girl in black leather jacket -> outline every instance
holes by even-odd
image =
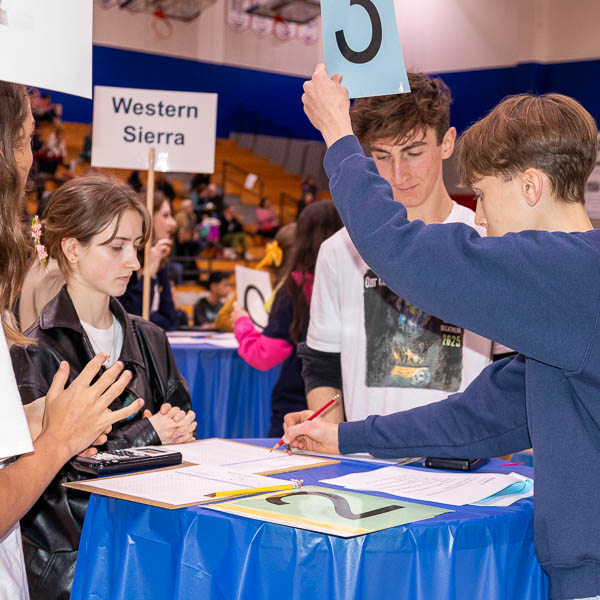
[[[71,180],[57,191],[47,207],[40,240],[51,257],[57,260],[67,282],[58,295],[45,306],[38,319],[25,333],[37,343],[24,347],[12,347],[11,356],[23,404],[42,403],[60,362],[67,361],[70,365],[70,379],[75,378],[92,357],[101,352],[107,356],[106,367],[120,360],[133,375],[122,395],[111,406],[112,410],[124,406],[141,397],[145,402],[144,413],[116,424],[108,435],[107,449],[192,441],[196,425],[188,387],[178,370],[164,332],[152,323],[128,314],[114,297],[124,292],[132,273],[140,268],[137,253],[150,236],[150,217],[135,193],[126,184],[99,176]],[[83,476],[67,463],[21,522],[25,555],[31,598],[48,600],[69,598],[88,495],[62,486],[61,482],[79,480]],[[30,422],[34,437],[40,424]]]

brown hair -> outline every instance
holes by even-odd
[[[285,287],[292,301],[293,317],[290,329],[290,337],[294,344],[298,344],[306,330],[309,319],[309,304],[303,289],[307,274],[314,274],[318,252],[323,242],[344,226],[333,202],[324,200],[309,204],[302,212],[298,219],[293,250],[293,259],[290,270],[290,274],[296,272],[302,274],[302,280],[299,285],[290,275],[286,278]]]
[[[172,211],[172,205],[171,201],[163,192],[159,190],[155,190],[153,200],[153,215],[159,212],[165,202],[168,202]]]
[[[484,176],[501,176],[507,181],[528,168],[537,168],[549,177],[554,195],[562,201],[572,203],[583,203],[586,182],[595,165],[597,153],[597,127],[593,118],[575,99],[559,94],[548,94],[542,95],[522,94],[506,98],[487,115],[464,132],[459,143],[459,162],[460,178],[463,185],[470,186]]]
[[[297,223],[293,222],[280,227],[273,240],[277,241],[282,251],[283,258],[280,267],[274,267],[272,270],[276,284],[284,277],[285,277],[289,274],[294,256],[293,248],[295,241]]]
[[[27,266],[27,249],[31,247],[30,240],[26,235],[21,219],[23,185],[15,159],[14,150],[20,143],[29,143],[24,139],[24,127],[29,108],[29,103],[25,87],[21,85],[0,81],[0,318],[6,337],[10,342],[20,345],[28,343],[27,338],[23,336],[13,324],[7,322],[7,312],[13,310],[22,286]]]
[[[438,145],[442,142],[444,136],[449,128],[450,118],[451,91],[440,78],[431,78],[423,73],[408,73],[408,78],[412,93],[369,97],[356,99],[350,111],[354,133],[361,142],[370,144],[377,140],[393,140],[399,144],[415,133],[424,133],[430,127],[435,129]]]
[[[62,272],[67,276],[70,272],[70,265],[62,250],[61,243],[64,238],[74,238],[84,245],[89,244],[92,238],[105,230],[116,218],[116,225],[111,237],[104,243],[108,244],[116,236],[122,214],[128,210],[136,211],[142,217],[142,246],[147,242],[151,232],[151,217],[136,193],[124,182],[103,176],[92,175],[71,180],[58,189],[50,200],[43,216],[42,243],[46,246],[49,256],[56,259]]]

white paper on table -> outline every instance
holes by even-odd
[[[342,455],[338,454],[330,454],[304,450],[302,452],[304,455],[319,456],[326,458],[338,459],[347,459],[362,462],[366,462],[374,464],[395,465],[402,465],[414,463],[423,460],[423,457],[412,457],[389,459],[379,458],[365,452],[346,454]]]
[[[177,506],[216,500],[206,495],[220,491],[229,491],[250,488],[260,488],[268,486],[290,484],[287,480],[239,472],[216,467],[198,466],[190,466],[177,469],[164,470],[118,477],[86,481],[85,486],[136,497],[153,502],[157,502]]]
[[[168,337],[169,342],[171,345],[182,344],[202,344],[204,339],[196,337],[190,337],[178,336],[176,337]]]
[[[219,439],[208,439],[184,444],[159,446],[163,449],[167,449],[181,452],[184,461],[201,465],[219,466],[245,473],[253,473],[257,474],[283,470],[295,470],[318,464],[326,459],[296,454],[289,455],[284,451],[275,450],[271,453],[268,448]]]
[[[237,349],[239,346],[238,342],[235,338],[233,339],[219,339],[212,338],[208,339],[203,339],[201,342],[202,344],[216,346],[226,348]]]
[[[220,338],[190,337],[177,336],[169,338],[170,345],[184,344],[189,345],[211,345],[226,348],[237,349],[239,345],[235,338],[226,338],[222,339]]]
[[[228,332],[217,332],[210,330],[199,330],[189,329],[187,330],[177,330],[166,332],[168,338],[190,337],[201,338],[230,339],[235,339],[235,334]]]
[[[445,473],[413,468],[391,466],[364,473],[356,473],[332,479],[321,480],[320,482],[358,490],[376,491],[411,499],[461,506],[484,499],[515,483],[517,479],[508,474],[486,473]]]
[[[514,472],[509,475],[518,480],[514,484],[487,498],[471,504],[478,506],[500,506],[504,507],[509,506],[521,499],[534,496],[534,484],[533,479],[526,477]]]

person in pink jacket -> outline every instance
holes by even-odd
[[[283,418],[286,413],[305,409],[307,405],[300,361],[296,354],[297,345],[305,340],[307,332],[314,271],[319,249],[322,243],[343,226],[335,207],[331,202],[323,201],[309,206],[302,213],[297,224],[296,236],[290,270],[282,286],[277,290],[270,313],[268,324],[262,333],[257,330],[245,310],[237,304],[232,314],[235,336],[239,343],[239,354],[250,365],[260,370],[268,370],[283,363],[281,373],[272,393],[272,413],[269,437],[280,437],[283,433]]]

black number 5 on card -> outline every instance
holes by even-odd
[[[349,61],[356,64],[363,64],[369,62],[376,56],[380,49],[382,41],[382,27],[380,15],[374,3],[370,0],[350,0],[350,6],[359,5],[365,9],[370,19],[372,28],[372,34],[370,42],[366,49],[359,51],[355,51],[348,45],[343,30],[335,31],[336,41],[339,49],[342,55]]]

